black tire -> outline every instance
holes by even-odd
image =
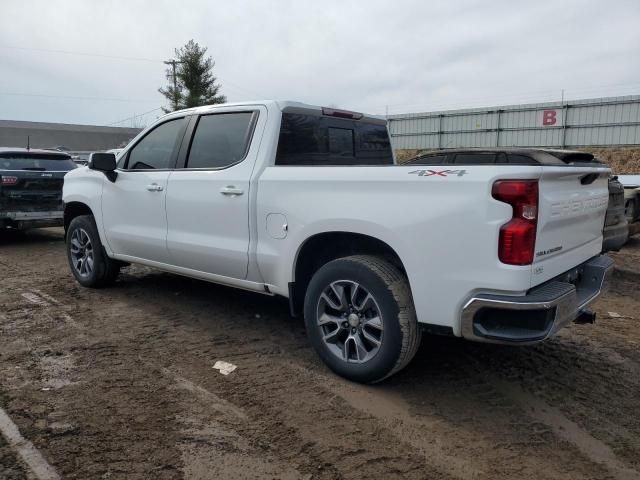
[[[92,288],[100,288],[114,283],[118,276],[121,264],[107,256],[102,246],[93,215],[84,215],[76,217],[71,221],[66,233],[66,251],[70,268],[75,278],[82,286]],[[78,259],[77,250],[78,235],[89,240],[84,251],[86,253],[84,262]],[[92,260],[90,270],[88,266],[87,257],[89,250]]]
[[[399,269],[383,258],[367,255],[356,255],[333,260],[319,269],[312,278],[305,295],[304,312],[306,328],[311,342],[318,354],[331,370],[348,379],[363,383],[373,383],[381,381],[399,371],[409,363],[416,353],[421,341],[421,330],[418,325],[408,281]],[[357,321],[354,316],[353,325],[346,321],[341,326],[334,321],[320,325],[318,320],[327,309],[331,311],[329,318],[343,318],[345,314],[332,308],[337,302],[336,288],[347,293],[344,297],[351,309],[351,303],[346,297],[353,301],[353,288],[359,293],[360,298],[369,294],[373,299],[372,307],[363,314],[364,323],[367,316],[379,317],[375,323],[381,324],[380,335],[375,337],[376,343],[362,341],[372,336],[370,328],[368,337],[360,335],[367,325],[354,325]],[[359,345],[369,344],[373,351],[362,350],[362,360],[356,340],[349,338],[360,334]],[[343,328],[343,332],[335,334],[333,329],[334,323],[338,329]],[[345,337],[345,330],[348,337],[344,343],[340,343],[340,336]],[[332,296],[333,302],[326,301],[327,295]],[[325,341],[322,337],[332,337],[332,341]],[[340,299],[340,306],[345,303]],[[355,285],[352,289],[349,284]]]

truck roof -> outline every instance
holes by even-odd
[[[231,102],[222,104],[216,104],[196,107],[180,110],[166,114],[170,115],[187,112],[200,113],[208,112],[219,108],[263,105],[269,107],[274,108],[286,113],[301,113],[321,115],[328,115],[328,111],[339,113],[335,116],[342,116],[338,114],[354,114],[353,119],[362,120],[373,123],[386,124],[386,118],[379,116],[366,114],[349,110],[346,110],[335,107],[325,107],[288,100],[256,100],[254,101]]]

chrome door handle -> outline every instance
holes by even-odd
[[[158,192],[163,191],[163,187],[162,186],[155,183],[149,185],[147,185],[146,189],[149,191],[154,192]]]
[[[245,192],[241,189],[239,189],[232,185],[230,185],[221,189],[220,192],[221,194],[231,196],[238,196],[243,194]]]

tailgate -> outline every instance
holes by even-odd
[[[30,212],[62,210],[62,194],[63,178],[66,172],[17,171],[0,170],[0,212]]]
[[[599,164],[595,166],[543,166],[539,184],[539,210],[534,262],[532,270],[532,286],[537,285],[577,266],[601,252],[602,248],[602,236],[609,195],[608,190],[609,169]]]

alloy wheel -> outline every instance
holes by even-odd
[[[378,352],[382,343],[383,335],[383,321],[379,306],[372,294],[364,287],[356,282],[348,280],[340,280],[333,282],[325,288],[320,296],[317,307],[317,324],[321,332],[322,339],[332,353],[343,361],[351,363],[363,363],[372,359]]]
[[[73,267],[80,276],[84,278],[88,277],[92,274],[94,266],[94,252],[91,240],[87,232],[81,228],[77,228],[72,233],[70,240],[70,251]]]

